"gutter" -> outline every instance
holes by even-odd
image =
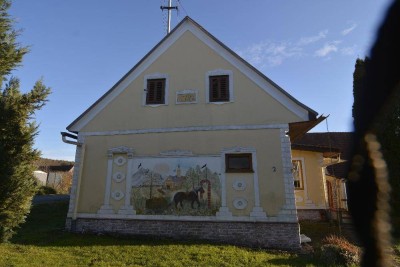
[[[83,144],[77,141],[68,140],[67,137],[72,139],[77,140],[78,138],[78,136],[70,133],[65,132],[61,132],[62,137],[62,141],[65,143],[75,145],[80,146]]]

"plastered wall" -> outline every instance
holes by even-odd
[[[133,157],[154,156],[159,156],[161,151],[182,150],[190,151],[195,155],[219,155],[223,149],[234,147],[250,147],[256,149],[257,163],[257,169],[260,197],[260,204],[269,217],[277,214],[285,203],[284,186],[280,143],[278,142],[280,133],[279,129],[269,129],[265,130],[243,130],[165,133],[107,136],[85,136],[86,147],[78,207],[78,213],[96,213],[103,203],[107,168],[107,150],[114,147],[126,146],[134,149]],[[232,200],[236,197],[245,197],[249,200],[248,207],[252,208],[254,201],[253,175],[249,173],[226,174],[228,200]],[[232,202],[228,201],[227,205],[235,216],[247,215],[251,212],[249,208],[237,210],[232,206]],[[232,183],[239,179],[246,180],[246,190],[237,192],[232,187]]]

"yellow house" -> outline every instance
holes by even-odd
[[[344,132],[334,132],[332,133],[308,133],[296,140],[292,142],[292,158],[296,205],[299,220],[326,220],[330,219],[337,220],[339,215],[347,215],[347,196],[345,183],[346,173],[346,164],[350,156],[352,133]],[[343,214],[338,214],[339,210]]]
[[[178,26],[159,43],[105,94],[67,127],[69,133],[63,133],[63,140],[77,145],[74,177],[66,227],[72,231],[118,232],[126,234],[162,236],[178,238],[194,238],[250,246],[295,249],[300,247],[299,228],[296,209],[292,172],[290,136],[303,133],[307,127],[319,122],[316,112],[299,102],[268,78],[245,61],[190,18],[186,16]]]

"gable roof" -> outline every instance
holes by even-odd
[[[118,95],[152,63],[178,39],[187,31],[190,31],[212,49],[237,68],[260,87],[278,101],[294,113],[304,120],[315,120],[318,113],[300,102],[288,93],[266,76],[250,64],[212,35],[190,17],[186,16],[182,21],[151,50],[108,91],[93,104],[68,126],[67,130],[77,133],[109,103]]]

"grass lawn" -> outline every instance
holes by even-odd
[[[64,231],[65,219],[69,203],[63,202],[49,204],[42,204],[34,206],[26,222],[9,244],[0,244],[0,266],[313,266],[322,266],[314,254],[304,255],[291,254],[284,252],[260,250],[227,245],[221,245],[198,241],[178,241],[166,239],[107,236],[84,234],[73,234]],[[301,222],[301,231],[312,239],[312,247],[319,248],[322,238],[331,234],[338,234],[338,226],[327,223],[313,223]],[[395,260],[400,266],[400,239],[396,238],[394,244]],[[341,234],[354,243],[352,232],[344,227]]]
[[[63,231],[67,209],[67,203],[54,203],[52,204],[42,204],[34,206],[26,222],[9,244],[0,244],[0,266],[306,266],[319,266],[318,262],[310,256],[262,250],[256,250],[227,245],[219,245],[202,242],[190,241],[178,241],[163,239],[136,238],[73,234]]]

